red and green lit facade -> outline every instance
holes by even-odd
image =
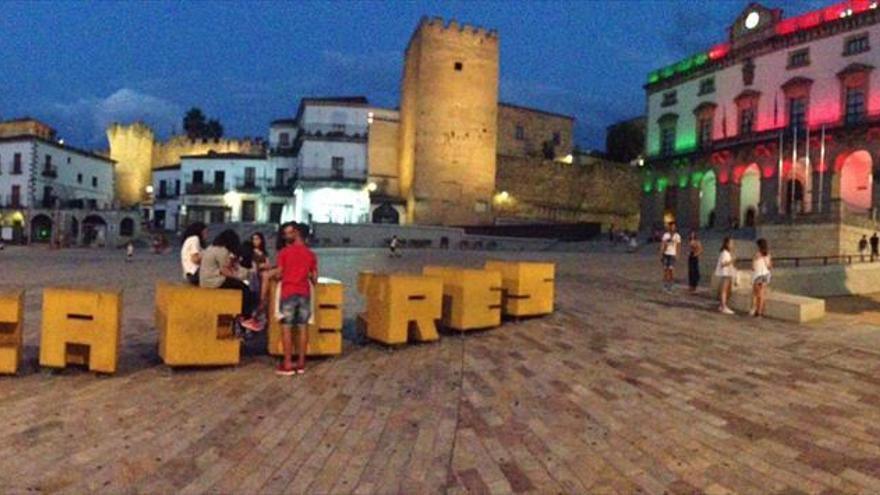
[[[647,82],[647,155],[643,169],[642,227],[648,230],[674,218],[683,229],[758,224],[790,217],[847,212],[864,215],[880,205],[880,196],[873,186],[873,175],[880,167],[880,11],[875,1],[849,0],[791,18],[783,18],[782,11],[752,4],[730,25],[727,40],[687,59],[651,72]]]

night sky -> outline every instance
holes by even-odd
[[[576,142],[585,148],[603,149],[605,126],[644,112],[643,84],[649,71],[705,49],[725,38],[725,29],[749,2],[745,1],[713,2],[438,2],[192,2],[140,3],[108,2],[3,2],[0,24],[0,119],[29,115],[50,122],[71,145],[105,148],[104,128],[111,121],[145,120],[163,137],[179,127],[183,112],[193,105],[223,122],[227,136],[266,136],[270,120],[294,115],[299,97],[319,95],[365,95],[375,105],[396,108],[404,48],[421,15],[437,15],[499,30],[501,41],[501,100],[572,115],[577,119]],[[766,4],[784,9],[786,18],[831,3],[817,0]]]

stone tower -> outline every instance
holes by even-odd
[[[492,223],[492,202],[495,186],[499,56],[499,39],[496,31],[459,24],[453,20],[447,24],[440,18],[423,18],[414,32],[406,49],[401,90],[400,121],[400,178],[401,194],[407,200],[409,221],[424,224],[462,225]]]
[[[155,139],[153,131],[145,123],[137,122],[130,125],[114,123],[106,131],[110,149],[110,158],[116,161],[115,170],[115,190],[117,200],[121,206],[131,206],[141,202],[144,198],[146,186],[151,184],[152,158]]]

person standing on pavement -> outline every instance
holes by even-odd
[[[663,269],[663,276],[664,290],[670,292],[674,284],[675,277],[674,272],[676,260],[678,257],[682,240],[680,235],[677,231],[675,222],[669,222],[667,229],[661,239],[661,262]]]

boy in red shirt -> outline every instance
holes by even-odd
[[[310,318],[310,303],[311,291],[310,284],[317,284],[317,258],[304,242],[304,235],[299,224],[286,225],[282,232],[288,244],[279,253],[277,262],[281,280],[281,311],[283,315],[282,328],[282,343],[284,355],[283,361],[276,370],[277,374],[284,376],[304,373],[306,348],[308,343],[307,325]],[[298,361],[295,368],[292,361],[292,334],[294,325],[299,330],[297,346]]]

